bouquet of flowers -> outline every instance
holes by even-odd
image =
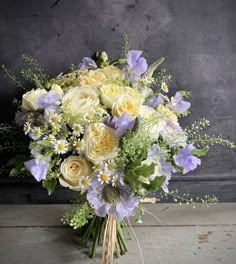
[[[199,157],[205,155],[208,150],[208,144],[221,143],[233,148],[234,144],[220,136],[202,136],[197,133],[210,123],[204,119],[194,123],[190,128],[181,128],[179,118],[189,114],[190,103],[185,99],[191,94],[186,91],[178,91],[167,97],[169,83],[171,77],[164,69],[159,68],[164,58],[159,59],[149,67],[140,50],[126,50],[123,56],[116,60],[111,60],[105,52],[97,53],[94,60],[86,56],[77,67],[73,66],[68,73],[61,73],[57,77],[50,79],[38,65],[35,61],[25,56],[25,60],[30,64],[31,68],[22,70],[23,76],[35,82],[34,88],[27,89],[6,70],[6,74],[15,82],[25,90],[16,115],[16,123],[28,138],[27,144],[29,148],[31,157],[19,155],[9,163],[14,166],[10,175],[29,173],[52,194],[56,186],[62,186],[78,193],[79,197],[71,210],[65,213],[62,221],[75,229],[84,227],[81,232],[81,242],[91,246],[91,257],[95,256],[97,246],[100,240],[103,246],[102,263],[112,263],[114,253],[119,255],[127,251],[127,247],[123,232],[124,227],[130,226],[128,218],[134,215],[136,207],[140,217],[143,213],[141,201],[158,190],[162,190],[168,195],[168,184],[173,174],[177,172],[188,173],[202,163]],[[208,198],[206,202],[215,202],[216,198]]]

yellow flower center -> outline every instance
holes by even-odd
[[[108,170],[113,170],[114,168],[114,167],[111,163],[107,165]]]
[[[92,114],[88,114],[86,118],[89,120],[93,120],[94,119],[94,115]]]
[[[86,179],[84,179],[81,181],[83,185],[87,186],[89,184],[89,180],[85,178]]]
[[[58,123],[59,121],[59,117],[58,116],[54,116],[53,115],[52,120],[54,123]]]
[[[108,179],[108,174],[104,173],[102,173],[100,178],[101,178],[102,181],[107,181]]]
[[[61,151],[65,149],[65,145],[63,143],[59,143],[61,144],[58,144],[58,149]]]
[[[98,164],[95,165],[95,168],[98,170],[102,169],[102,165],[98,163]]]

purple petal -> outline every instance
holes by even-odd
[[[141,55],[142,53],[142,51],[138,50],[130,50],[127,55],[127,62],[131,68],[134,66]]]
[[[44,109],[52,105],[56,105],[59,100],[61,100],[62,96],[57,93],[58,92],[53,91],[49,91],[48,93],[42,96],[37,99],[36,103],[39,108],[43,108]]]
[[[97,66],[94,60],[93,60],[89,57],[84,57],[82,60],[82,64],[81,62],[78,66],[78,68],[93,68],[93,69],[97,68]]]
[[[138,75],[139,76],[141,75],[147,70],[148,66],[146,61],[147,60],[142,57],[140,57],[135,65],[131,68],[134,74]]]
[[[167,105],[170,109],[178,113],[180,113],[184,112],[188,109],[189,109],[191,105],[190,102],[189,102],[182,100],[182,96],[181,93],[177,92],[174,97],[174,102],[170,101]]]
[[[33,175],[35,179],[39,182],[42,180],[46,179],[47,170],[48,168],[48,163],[44,160],[32,159],[24,163],[25,166],[28,171]]]
[[[163,103],[163,96],[160,92],[159,95],[150,99],[147,104],[149,107],[156,108],[159,104]]]

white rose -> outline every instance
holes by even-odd
[[[46,94],[48,92],[44,89],[35,89],[37,90],[32,90],[28,92],[25,93],[22,98],[22,108],[29,111],[35,111],[39,108],[38,107],[36,103],[37,99]]]
[[[119,140],[115,133],[115,130],[101,123],[94,123],[92,124],[91,124],[86,128],[85,133],[83,139],[84,145],[83,143],[84,148],[83,150],[85,155],[87,159],[95,163],[106,160],[115,158],[117,156],[118,152],[118,148]]]
[[[160,131],[162,130],[166,123],[154,109],[148,106],[144,105],[143,104],[140,108],[140,113],[139,111],[140,116],[145,120],[143,121],[148,123],[148,126],[147,124],[146,128],[150,134],[150,137],[155,140],[158,139]]]
[[[99,97],[98,92],[95,87],[90,86],[86,85],[84,86],[80,86],[71,88],[64,96],[62,100],[62,103],[64,110],[68,116],[69,120],[69,122],[73,122],[78,118],[79,118],[84,114],[92,111],[99,103]]]
[[[79,190],[80,181],[83,176],[87,176],[92,177],[93,175],[92,164],[86,160],[83,156],[72,156],[74,155],[70,156],[62,162],[60,170],[63,177],[60,177],[59,180],[60,184],[64,187],[67,187],[73,190]]]

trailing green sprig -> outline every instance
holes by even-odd
[[[206,127],[210,125],[210,124],[209,120],[208,120],[204,118],[203,118],[199,120],[194,122],[191,126],[189,129],[189,127],[185,128],[185,130],[184,131],[190,136],[196,135],[198,133],[202,130],[206,128]]]
[[[204,198],[200,197],[192,198],[189,193],[185,193],[181,195],[178,192],[178,190],[175,190],[168,193],[166,192],[161,193],[161,198],[165,198],[167,199],[171,198],[175,203],[179,203],[180,205],[185,204],[189,205],[190,204],[191,204],[193,208],[198,207],[206,206],[207,208],[209,205],[210,204],[215,204],[219,202],[218,198],[214,195],[211,196],[206,194]]]

